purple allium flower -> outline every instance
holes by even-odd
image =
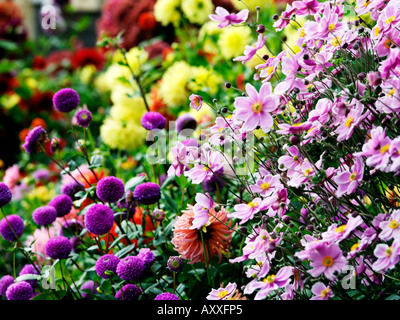
[[[50,174],[49,170],[42,168],[44,169],[40,169],[36,170],[33,174],[33,178],[34,177],[36,181],[45,180],[49,180],[50,178]]]
[[[199,111],[201,109],[203,100],[201,96],[193,94],[189,97],[190,103],[190,108],[195,109],[197,111]]]
[[[60,112],[67,113],[72,111],[76,109],[80,103],[80,99],[78,93],[74,90],[70,88],[64,88],[55,93],[53,97],[53,104],[56,110]]]
[[[96,294],[97,291],[96,290],[98,286],[94,281],[90,280],[88,280],[81,285],[81,289],[80,293],[83,299],[87,299],[91,300],[93,298],[86,292],[85,291],[87,291],[93,294]],[[82,290],[86,290],[84,291]]]
[[[24,281],[20,281],[9,286],[6,292],[6,296],[8,300],[28,300],[32,297],[33,293],[33,290],[31,286],[28,282]]]
[[[197,126],[197,122],[194,117],[193,117],[189,114],[184,114],[180,116],[179,116],[176,121],[176,129],[178,133],[185,129],[195,130]]]
[[[148,130],[159,129],[164,129],[166,125],[166,120],[164,116],[157,112],[149,111],[144,114],[141,119],[141,123],[144,128]]]
[[[124,183],[119,179],[113,176],[103,177],[98,183],[97,186],[96,193],[100,200],[104,201],[105,202],[113,203],[119,200],[124,194]]]
[[[101,204],[95,204],[89,208],[85,215],[85,226],[88,231],[98,236],[106,234],[110,231],[114,223],[114,215],[112,210],[108,206]]]
[[[157,295],[154,300],[180,300],[177,295],[171,293],[165,292],[164,293]]]
[[[12,193],[10,189],[4,182],[0,182],[0,207],[2,207],[6,205],[11,202],[12,198]]]
[[[115,295],[115,299],[116,298],[120,300],[138,300],[139,297],[141,293],[141,291],[136,285],[132,284],[127,284],[121,288]]]
[[[91,112],[89,110],[85,109],[81,109],[76,112],[74,118],[75,121],[78,126],[86,128],[88,127],[93,117]]]
[[[24,231],[25,227],[25,226],[24,222],[20,216],[16,215],[8,215],[7,217],[3,218],[0,222],[0,233],[2,237],[6,240],[11,242],[16,240],[17,238],[16,237],[20,238]]]
[[[48,206],[43,206],[36,208],[33,212],[32,216],[35,223],[41,226],[46,226],[52,223],[56,220],[57,216],[57,212],[55,208],[51,206],[47,205]]]
[[[79,192],[80,191],[84,191],[85,189],[83,184],[79,182],[73,181],[64,186],[62,189],[62,194],[64,194],[68,196],[73,200],[76,200],[75,194]]]
[[[29,131],[29,132],[25,139],[25,142],[22,146],[28,154],[33,155],[31,154],[37,153],[41,151],[41,147],[48,139],[47,132],[40,126],[38,126]]]
[[[116,272],[117,266],[120,261],[120,259],[116,256],[112,254],[108,254],[101,256],[97,261],[95,265],[95,269],[98,276],[102,278],[107,279],[111,277],[111,275],[108,275],[104,272],[109,271],[110,271],[114,273]]]
[[[49,206],[51,206],[55,208],[57,212],[57,217],[62,217],[68,214],[71,210],[73,206],[73,203],[72,198],[64,194],[60,194],[62,195],[58,195],[49,202]]]
[[[334,296],[329,286],[325,286],[322,282],[316,282],[311,289],[311,292],[315,295],[309,300],[328,300],[329,298]]]
[[[215,10],[216,14],[210,14],[209,17],[212,21],[215,21],[219,22],[218,27],[219,28],[223,28],[228,26],[231,25],[239,24],[247,20],[249,14],[249,10],[247,9],[242,10],[235,14],[236,13],[229,13],[225,8],[218,6]]]
[[[8,287],[14,283],[14,279],[13,277],[9,275],[4,275],[0,280],[0,295],[5,295]]]
[[[69,239],[63,236],[58,236],[50,239],[48,241],[45,246],[45,251],[46,255],[55,260],[56,259],[67,259],[72,250],[72,244]]]
[[[38,275],[39,274],[35,267],[30,264],[26,264],[21,270],[19,274],[19,276],[30,274]],[[38,285],[38,280],[23,280],[29,283],[32,287],[32,289],[35,289]],[[38,266],[37,268],[39,269]]]
[[[385,241],[387,241],[393,238],[399,240],[400,240],[400,210],[395,210],[390,216],[388,221],[384,221],[379,224],[379,228],[382,230],[379,235],[379,238]]]
[[[167,262],[167,265],[168,269],[175,273],[180,271],[181,270],[183,266],[183,262],[181,258],[177,256],[170,256]]]
[[[144,269],[144,263],[142,259],[136,256],[129,256],[120,260],[120,261],[117,266],[116,272],[119,277],[123,280],[131,281],[132,280],[137,280],[142,276]]]
[[[165,212],[159,209],[155,209],[152,214],[155,221],[157,221],[162,222],[165,218]]]
[[[232,295],[234,295],[237,285],[236,283],[231,283],[229,282],[227,286],[224,289],[224,287],[217,289],[212,289],[212,290],[208,295],[206,298],[208,300],[225,300],[229,299]]]
[[[148,269],[151,266],[155,259],[154,253],[148,248],[141,248],[138,253],[137,256],[138,257],[144,262],[144,269]]]
[[[134,192],[134,197],[139,204],[150,205],[158,202],[161,198],[161,194],[160,187],[158,184],[150,182],[146,182],[139,185],[135,187]]]

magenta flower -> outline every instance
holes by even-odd
[[[306,15],[312,15],[316,13],[318,13],[317,12],[321,6],[321,4],[316,0],[306,0],[302,1],[295,1],[291,4],[296,10],[296,14],[297,16]]]
[[[315,295],[309,300],[327,300],[332,297],[334,296],[332,291],[329,286],[325,286],[322,282],[316,282],[311,289],[311,292]]]
[[[247,83],[245,88],[248,97],[241,97],[235,98],[234,106],[235,106],[234,116],[239,120],[245,121],[242,127],[244,131],[253,131],[258,125],[265,133],[269,132],[273,125],[273,119],[270,113],[276,110],[279,106],[280,102],[280,98],[272,93],[272,85],[268,82],[263,84],[259,93],[251,84]]]
[[[326,243],[325,245],[315,250],[314,252],[310,253],[309,258],[312,262],[311,263],[312,269],[308,271],[313,277],[317,277],[323,274],[330,280],[335,280],[334,272],[337,271],[341,274],[343,267],[347,266],[347,261],[343,254],[343,253],[338,244],[333,243],[329,244]]]
[[[259,212],[267,209],[267,205],[266,204],[267,200],[261,200],[261,198],[254,198],[252,201],[246,204],[239,204],[234,206],[234,210],[236,210],[232,213],[228,214],[228,217],[237,218],[241,220],[239,224],[243,224],[249,220],[253,219],[254,215]]]
[[[288,198],[288,193],[286,188],[282,188],[284,189],[277,190],[271,197],[265,199],[264,202],[266,199],[266,204],[269,208],[268,212],[267,213],[268,216],[273,217],[278,214],[281,217],[285,214],[287,209],[290,202]]]
[[[217,289],[212,289],[212,290],[208,295],[206,298],[208,300],[230,300],[230,299],[234,294],[237,286],[236,283],[231,283],[229,282],[227,286],[224,289],[224,287]]]
[[[202,97],[198,95],[194,94],[193,94],[189,96],[190,104],[190,108],[195,109],[193,110],[199,111],[201,109],[203,101]]]
[[[329,242],[333,241],[337,243],[349,237],[352,232],[359,226],[363,223],[362,217],[358,216],[355,218],[351,216],[347,222],[346,224],[341,224],[343,225],[339,226],[335,223],[330,226],[326,232],[322,233],[323,240]]]
[[[386,244],[378,244],[375,249],[374,252],[375,257],[378,259],[373,263],[372,268],[374,271],[378,271],[382,270],[386,271],[388,269],[393,269],[399,261],[400,249],[400,241],[396,239],[390,247]]]
[[[364,165],[361,157],[357,157],[354,164],[349,171],[343,172],[334,177],[335,184],[338,184],[338,188],[336,192],[336,197],[340,197],[346,194],[348,195],[354,193],[359,183],[361,183],[363,179]]]
[[[250,46],[246,45],[244,52],[244,55],[233,59],[233,61],[241,61],[242,63],[243,64],[253,58],[257,51],[264,47],[266,39],[266,36],[264,36],[261,34],[259,34],[257,41],[254,45]]]
[[[274,22],[273,27],[277,30],[275,31],[280,31],[288,25],[289,25],[291,16],[297,10],[289,4],[287,4],[286,9],[285,11],[281,13],[278,20]]]
[[[171,153],[174,158],[169,168],[167,173],[169,177],[176,176],[180,177],[187,167],[187,150],[186,146],[182,143],[178,141],[176,145],[172,148],[171,149]]]
[[[244,290],[244,294],[249,294],[253,293],[256,289],[260,289],[254,298],[256,300],[260,300],[264,298],[277,289],[285,287],[291,280],[290,278],[293,273],[293,267],[283,267],[278,271],[276,275],[272,274],[268,276],[261,281],[257,281],[256,279],[252,281],[246,286]]]
[[[390,216],[388,220],[384,221],[379,224],[380,229],[382,230],[379,235],[379,238],[385,241],[387,241],[391,239],[400,240],[400,210],[395,210]]]
[[[292,146],[286,149],[290,155],[282,156],[278,159],[279,166],[280,165],[284,166],[284,168],[289,169],[294,169],[298,166],[303,162],[303,159],[297,147],[296,146]]]
[[[280,181],[280,175],[267,175],[257,181],[255,185],[251,185],[250,188],[254,193],[258,193],[263,197],[267,197],[269,196],[278,189],[282,189],[284,187],[283,186]]]
[[[355,108],[350,110],[350,111],[347,116],[344,120],[335,131],[338,135],[337,140],[339,141],[348,140],[352,135],[355,128],[360,125],[363,120],[368,116],[369,112],[362,114],[364,110],[364,108],[361,103],[357,104]]]
[[[192,227],[189,229],[200,229],[209,222],[209,210],[214,207],[214,203],[211,197],[207,192],[207,194],[197,193],[195,199],[196,203],[193,208],[194,214],[194,218],[192,222]]]
[[[218,27],[219,28],[228,27],[226,26],[239,24],[247,20],[249,14],[249,10],[247,9],[242,10],[236,14],[234,13],[230,13],[224,8],[218,6],[215,11],[217,13],[209,15],[209,17],[212,21],[216,21],[219,22]]]

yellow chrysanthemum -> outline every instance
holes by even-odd
[[[19,103],[21,99],[20,96],[14,93],[12,93],[8,95],[4,95],[0,97],[0,105],[7,109],[10,109],[14,107]]]
[[[142,48],[134,47],[129,50],[126,54],[126,59],[130,67],[137,76],[140,72],[140,69],[143,64],[148,60],[148,52]],[[114,54],[113,58],[113,62],[116,63],[121,62],[125,63],[126,62],[121,52],[119,51]],[[128,68],[123,66],[122,66],[124,68]]]
[[[224,28],[221,33],[218,42],[218,46],[220,47],[221,53],[224,58],[229,59],[235,58],[243,54],[246,45],[248,45],[253,41],[251,36],[251,32],[250,28],[246,26],[247,27],[234,27]]]
[[[100,129],[100,135],[104,143],[111,148],[130,151],[135,150],[144,144],[147,132],[141,125],[133,120],[123,121],[115,119],[111,117],[107,117],[104,122]]]
[[[119,104],[113,105],[110,110],[110,114],[114,119],[124,121],[132,120],[140,124],[140,121],[143,115],[146,111],[146,109],[143,98],[139,96],[135,97],[129,98],[130,104]]]
[[[171,23],[175,26],[178,26],[181,18],[180,10],[181,0],[158,0],[154,7],[154,13],[156,20],[162,24],[164,26],[165,26]]]
[[[88,65],[86,65],[81,69],[80,74],[80,78],[83,84],[88,84],[92,81],[94,76],[96,72],[96,68],[94,65],[90,64]]]
[[[203,44],[202,46],[204,51],[208,53],[212,53],[217,54],[218,52],[218,47],[216,43],[212,38],[212,37],[216,37],[221,33],[221,29],[219,28],[218,27],[218,22],[213,21],[209,21],[205,23],[204,23],[200,29],[199,32],[199,37],[198,35],[199,42],[202,42]]]
[[[211,94],[215,94],[218,90],[218,86],[223,80],[223,78],[212,70],[209,70],[202,66],[200,67],[193,67],[193,72],[192,81],[189,82],[188,87],[191,91],[207,91]]]
[[[174,106],[183,105],[188,103],[188,99],[189,93],[187,87],[188,82],[192,75],[192,67],[187,63],[183,61],[178,61],[173,64],[163,75],[161,84],[159,90],[159,94],[160,96],[168,106]]]
[[[127,106],[129,107],[133,102],[132,98],[131,96],[135,93],[139,93],[138,88],[134,88],[126,86],[121,84],[116,84],[112,89],[111,95],[110,98],[113,105],[122,105]]]
[[[244,4],[242,1],[234,0],[232,2],[237,10],[249,9],[253,12],[256,11],[256,7],[258,6],[262,9],[271,7],[275,7],[276,5],[273,0],[244,0]]]
[[[27,194],[27,198],[31,200],[37,199],[38,200],[43,203],[46,203],[56,196],[54,188],[47,188],[49,187],[43,185],[35,188]]]
[[[214,6],[211,0],[183,0],[181,6],[182,10],[185,15],[191,23],[201,24],[205,22],[209,19],[208,17],[213,11]]]
[[[96,78],[95,84],[98,89],[104,91],[111,91],[115,86],[120,85],[129,86],[127,82],[131,75],[127,68],[115,63],[115,64],[110,65],[106,72]],[[125,81],[120,80],[125,78]]]

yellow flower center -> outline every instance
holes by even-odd
[[[299,37],[305,37],[306,35],[304,28],[300,28],[302,29],[299,29]]]
[[[330,290],[330,288],[325,288],[327,289],[322,290],[320,294],[321,297],[324,298],[328,295],[326,294],[329,294]]]
[[[342,233],[346,230],[347,226],[348,225],[343,225],[341,226],[336,228],[335,231],[338,233]]]
[[[332,45],[335,46],[339,46],[341,44],[342,40],[340,38],[336,38],[332,40]]]
[[[225,290],[224,290],[220,292],[219,291],[218,296],[219,298],[223,298],[229,293]]]
[[[258,101],[252,104],[252,111],[255,113],[260,113],[262,111],[263,107],[261,103],[261,102]]]
[[[391,222],[390,220],[389,227],[389,228],[394,229],[398,228],[399,226],[399,225],[398,221],[394,220],[392,220]]]
[[[345,127],[350,127],[353,122],[354,122],[354,118],[350,116],[346,119],[345,123]]]
[[[254,207],[258,206],[258,202],[253,202],[255,201],[248,203],[248,205],[250,208],[254,208]]]
[[[332,266],[334,261],[332,257],[330,256],[325,256],[322,260],[322,264],[326,267],[330,267]]]
[[[357,177],[357,172],[355,171],[350,175],[349,180],[351,181],[355,181]]]
[[[388,18],[385,22],[386,24],[390,24],[394,21],[396,17],[394,16],[392,16]]]
[[[380,150],[381,155],[382,154],[386,154],[384,153],[388,152],[390,145],[388,144],[383,146],[382,146]]]
[[[380,29],[377,25],[375,28],[374,34],[375,32],[375,37],[377,37],[378,36],[380,32]]]
[[[270,183],[262,183],[260,187],[262,188],[260,189],[266,190],[270,187]]]
[[[351,248],[351,249],[349,250],[354,251],[360,246],[360,243],[355,243]]]
[[[392,88],[388,93],[387,95],[391,97],[393,97],[394,93],[395,95],[396,89],[394,88]]]
[[[304,171],[304,175],[307,176],[308,176],[314,171],[313,168],[308,168]]]
[[[369,5],[371,1],[372,0],[366,0],[365,2],[364,0],[363,6],[365,7]]]
[[[202,168],[203,173],[204,172],[205,172],[209,170],[209,168],[205,166]]]
[[[274,282],[276,278],[276,277],[275,275],[271,275],[269,276],[262,281],[265,283],[269,283],[269,284]]]
[[[331,24],[330,23],[328,27],[329,31],[334,31],[336,29],[336,25],[332,23]]]
[[[272,72],[273,72],[274,68],[271,66],[267,68],[267,72],[269,76]]]

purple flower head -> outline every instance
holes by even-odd
[[[2,207],[6,205],[11,202],[12,198],[12,193],[10,189],[5,183],[1,182],[0,183],[0,207]]]
[[[57,212],[55,208],[51,206],[43,206],[36,208],[33,212],[32,217],[36,224],[40,225],[41,226],[45,226],[49,225],[55,221],[57,217]]]
[[[96,294],[98,285],[93,281],[92,280],[88,280],[82,284],[80,293],[83,299],[87,299],[91,300],[93,298],[87,293]]]
[[[64,88],[55,93],[53,97],[53,104],[56,110],[60,112],[67,113],[72,111],[76,109],[80,103],[80,99],[78,93],[74,90],[70,88]]]
[[[152,214],[155,221],[157,221],[162,222],[165,218],[165,212],[159,209],[155,209]]]
[[[113,176],[103,177],[98,183],[97,186],[96,193],[100,200],[107,202],[112,203],[116,202],[123,197],[124,193],[125,193],[124,184],[121,180]]]
[[[120,261],[117,266],[116,272],[119,277],[123,280],[131,281],[134,280],[138,280],[142,275],[145,268],[144,263],[142,259],[136,256],[129,256],[120,260]]]
[[[35,267],[30,264],[26,264],[21,270],[19,274],[19,276],[30,274],[38,275],[39,274]],[[38,285],[38,280],[24,280],[27,282],[31,285],[34,290]]]
[[[387,241],[391,239],[400,240],[400,210],[395,210],[390,216],[388,220],[384,221],[379,224],[379,229],[380,227],[381,231],[379,235],[379,238],[385,241]]]
[[[180,116],[179,116],[176,121],[176,129],[178,133],[185,129],[191,130],[195,130],[197,126],[197,122],[194,117],[193,117],[189,114],[184,114]]]
[[[28,300],[32,297],[33,293],[33,290],[31,286],[28,282],[24,281],[20,281],[11,285],[8,287],[6,292],[6,296],[8,300]]]
[[[377,245],[374,251],[374,254],[377,259],[372,266],[373,271],[381,271],[381,270],[385,271],[389,269],[393,269],[399,261],[400,257],[400,240],[394,240],[391,246],[381,243]]]
[[[84,222],[85,222],[85,226],[89,232],[98,236],[106,234],[110,231],[114,223],[114,215],[112,210],[108,206],[101,204],[95,204],[88,209],[87,213],[86,211]]]
[[[215,193],[217,190],[222,190],[225,184],[222,178],[223,169],[219,170],[221,171],[214,172],[214,175],[203,180],[202,185],[203,188],[205,192],[211,193]]]
[[[154,253],[148,248],[141,248],[138,253],[137,256],[139,258],[144,262],[144,268],[147,269],[152,265],[155,259]]]
[[[60,194],[62,195],[58,195],[49,202],[49,206],[51,206],[55,208],[57,212],[57,217],[62,217],[68,214],[71,210],[73,206],[73,203],[72,198],[64,194]]]
[[[8,287],[14,283],[14,279],[13,277],[9,275],[4,275],[0,280],[0,295],[5,295]]]
[[[354,193],[358,185],[363,179],[364,167],[362,157],[357,157],[353,166],[347,171],[340,173],[336,176],[334,178],[335,183],[339,186],[336,192],[336,197],[340,197],[345,194],[350,194]]]
[[[49,239],[45,246],[45,251],[46,255],[55,260],[56,259],[67,259],[72,250],[72,244],[69,239],[63,236],[58,236]]]
[[[164,116],[157,112],[149,111],[144,114],[141,119],[141,123],[143,127],[147,130],[160,129],[160,130],[165,128],[166,124],[166,120]]]
[[[168,269],[175,273],[180,271],[181,270],[183,266],[183,262],[181,258],[177,256],[170,256],[167,262],[167,265]]]
[[[189,98],[190,102],[189,107],[197,111],[199,111],[201,109],[203,101],[202,97],[200,95],[192,94]]]
[[[31,154],[37,153],[41,151],[41,147],[48,139],[47,132],[40,126],[38,126],[29,131],[29,132],[25,139],[25,142],[22,146],[28,154],[33,155]]]
[[[253,192],[258,193],[263,197],[267,197],[273,194],[276,190],[284,188],[280,181],[280,175],[266,175],[261,179],[257,180],[256,185],[251,185],[250,187]]]
[[[266,81],[262,86],[259,92],[251,84],[247,83],[245,87],[246,89],[247,97],[241,97],[235,98],[234,106],[235,106],[234,116],[239,120],[244,121],[242,129],[246,131],[251,131],[255,130],[257,126],[260,126],[263,132],[269,132],[273,125],[273,119],[270,113],[277,109],[280,103],[279,96],[272,94],[272,87],[270,83]]]
[[[334,296],[329,286],[325,286],[322,282],[316,282],[311,289],[311,292],[315,295],[309,300],[327,300],[332,297]]]
[[[227,300],[234,295],[237,285],[236,283],[231,283],[229,282],[227,286],[225,287],[226,288],[222,287],[218,289],[212,289],[212,290],[208,295],[206,298],[208,300]]]
[[[107,279],[111,277],[111,275],[110,274],[106,274],[106,271],[110,271],[114,273],[116,272],[117,266],[120,261],[120,259],[116,256],[111,254],[107,254],[102,256],[98,259],[96,263],[95,268],[97,275],[101,277],[102,278]]]
[[[2,237],[6,240],[12,242],[14,241],[18,238],[16,237],[20,238],[24,231],[25,227],[25,226],[24,222],[20,216],[16,215],[8,215],[7,217],[3,218],[0,222],[0,233]]]
[[[34,177],[36,181],[40,181],[41,180],[46,181],[50,179],[50,174],[49,170],[45,169],[38,169],[33,173],[33,177]]]
[[[126,284],[115,294],[115,298],[119,299],[120,300],[128,300],[126,301],[133,300],[138,300],[139,297],[141,293],[141,291],[136,285],[132,284]]]
[[[135,187],[134,192],[134,197],[139,204],[149,205],[157,203],[161,198],[161,194],[160,187],[158,184],[150,182],[146,182],[139,185]]]
[[[79,110],[75,113],[74,120],[78,126],[86,128],[89,126],[93,117],[91,112],[89,110],[85,109],[80,109],[82,110]]]
[[[316,0],[304,0],[302,1],[294,1],[292,4],[295,9],[297,9],[295,14],[299,16],[304,15],[308,15],[306,14],[312,15],[316,14],[322,5]]]
[[[268,206],[267,203],[268,198],[263,200],[259,197],[255,198],[250,202],[246,204],[243,203],[235,205],[234,208],[235,212],[228,214],[228,217],[236,218],[242,220],[238,223],[240,224],[244,224],[249,220],[253,219],[254,215],[259,212],[267,209]]]
[[[74,195],[80,191],[84,191],[85,189],[84,185],[82,183],[74,181],[72,181],[64,186],[62,189],[62,194],[64,194],[68,196],[73,200],[77,200],[76,196]]]
[[[212,21],[216,21],[219,22],[218,27],[218,28],[222,28],[226,27],[230,25],[234,25],[239,24],[247,20],[249,14],[249,10],[247,9],[242,10],[235,14],[236,13],[230,13],[224,8],[219,6],[215,9],[216,14],[210,14],[209,17]]]
[[[367,74],[367,76],[368,82],[370,86],[377,86],[381,84],[382,80],[381,74],[377,71],[372,71]]]
[[[171,293],[165,292],[164,293],[157,295],[154,300],[180,300],[177,295]]]

